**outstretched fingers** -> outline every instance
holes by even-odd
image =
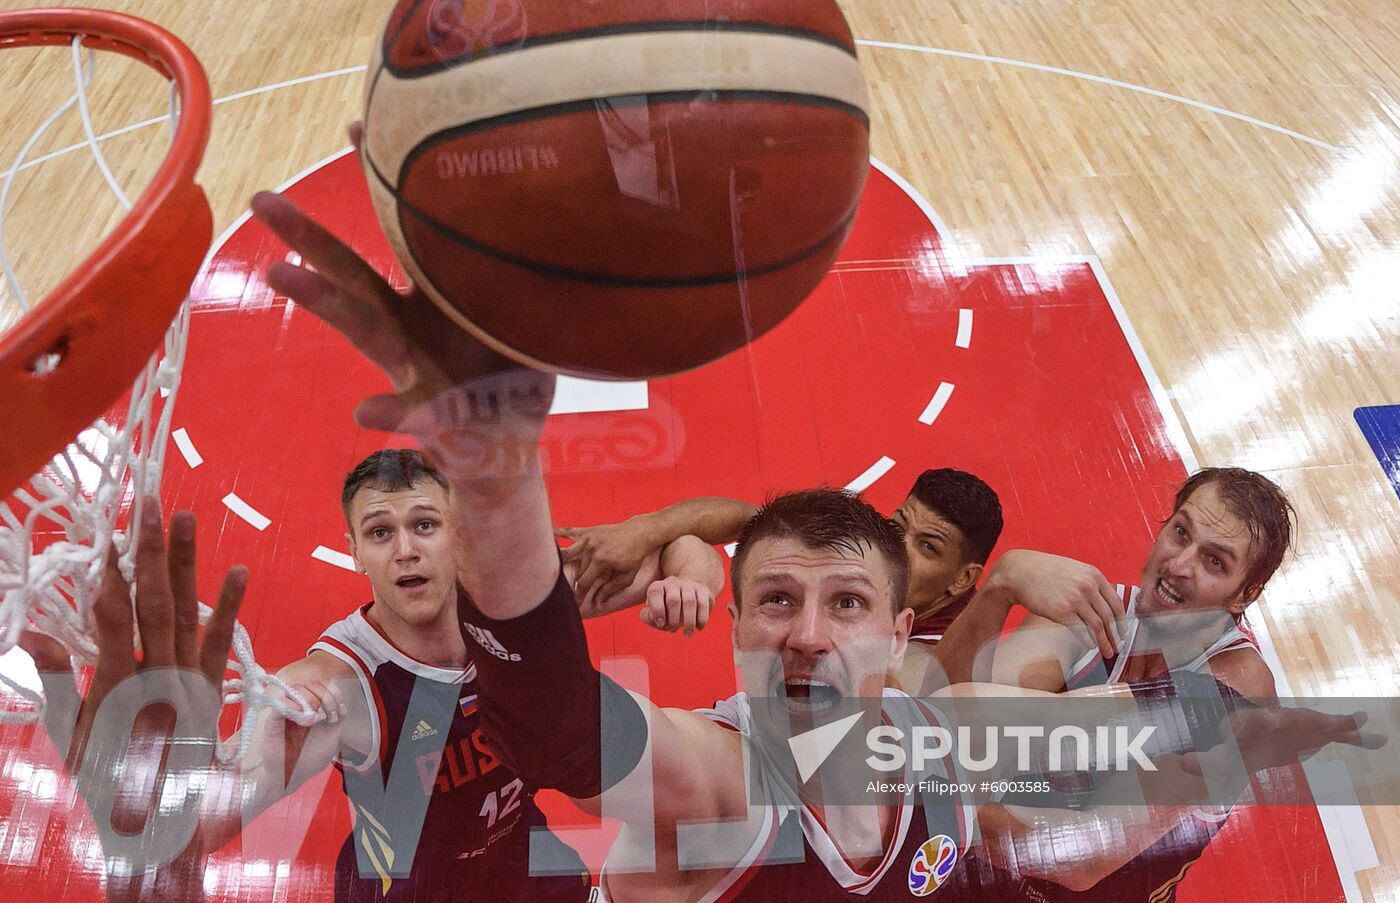
[[[154,668],[178,665],[175,652],[175,612],[159,505],[154,498],[146,498],[143,508],[140,533],[136,553],[136,618],[141,640],[144,667]]]
[[[389,376],[396,388],[402,391],[413,383],[414,371],[409,344],[392,312],[400,297],[366,261],[285,198],[271,192],[259,192],[250,202],[255,215],[315,269],[279,262],[268,268],[268,283],[337,330]]]
[[[169,528],[168,572],[174,607],[174,651],[176,663],[183,668],[196,667],[197,658],[199,618],[196,577],[195,518],[191,512],[183,511],[172,515]]]
[[[223,582],[218,601],[206,625],[199,652],[199,670],[217,687],[221,686],[234,636],[237,614],[244,598],[248,579],[248,570],[240,565],[230,569]]]
[[[117,553],[115,547],[109,549],[107,564],[101,588],[93,608],[97,637],[98,655],[93,682],[94,693],[114,687],[128,676],[136,671],[136,665],[133,638],[133,619],[129,587],[121,575],[117,562]]]
[[[290,200],[279,194],[264,191],[256,193],[251,201],[252,210],[257,217],[294,250],[329,283],[347,294],[362,300],[376,300],[386,305],[392,304],[399,297],[377,271],[338,238],[302,211]]]

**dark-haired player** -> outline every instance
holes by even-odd
[[[966,609],[1004,524],[999,496],[980,478],[964,471],[946,468],[924,471],[892,517],[904,530],[909,562],[908,602],[916,617],[910,640],[936,645],[956,616]],[[616,524],[558,530],[559,534],[575,541],[564,556],[579,568],[578,591],[604,597],[630,584],[646,557],[677,537],[693,534],[715,545],[733,542],[759,508],[734,498],[697,496]]]
[[[305,730],[269,717],[240,773],[240,792],[254,794],[243,810],[207,819],[206,839],[215,849],[240,830],[243,822],[331,762],[340,770],[356,821],[336,863],[336,901],[562,901],[587,899],[591,881],[579,857],[549,834],[534,800],[535,790],[500,761],[482,731],[473,659],[492,650],[470,649],[461,629],[453,536],[447,521],[450,500],[447,481],[417,450],[391,449],[370,454],[345,477],[341,499],[351,557],[370,583],[371,601],[325,630],[306,655],[278,673],[328,716],[326,722]],[[635,586],[620,594],[615,607],[639,604],[649,585],[671,572],[675,591],[717,592],[722,577],[714,551],[695,539],[681,541],[649,559]],[[530,875],[528,865],[532,832],[537,849],[552,848],[555,875]]]
[[[910,641],[935,645],[971,601],[989,557],[1000,536],[1004,523],[999,497],[982,479],[964,471],[945,468],[927,470],[916,480],[907,497],[891,517],[903,528],[909,558],[910,582],[908,603],[916,615]]]

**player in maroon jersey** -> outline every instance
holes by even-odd
[[[337,763],[356,814],[355,828],[342,849],[336,872],[337,901],[586,900],[591,883],[579,857],[549,834],[534,800],[536,789],[503,765],[482,732],[473,659],[494,650],[470,650],[462,631],[451,533],[445,522],[449,505],[447,482],[416,450],[388,450],[372,454],[346,477],[342,500],[352,558],[373,587],[373,600],[324,632],[305,658],[284,668],[280,675],[310,697],[338,727]],[[712,597],[723,581],[714,551],[692,537],[679,540],[646,561],[637,581],[613,602],[613,610],[643,603],[649,585],[669,577],[691,595]],[[531,875],[529,866],[532,843],[537,856],[551,855],[550,874]],[[296,765],[301,774],[319,771],[319,760]],[[323,750],[328,739],[297,740]]]
[[[927,470],[917,479],[892,517],[904,529],[910,569],[908,603],[916,615],[911,641],[936,645],[953,620],[968,606],[1003,527],[1002,509],[996,492],[977,476],[960,470],[944,468]],[[574,541],[564,555],[579,568],[578,592],[604,598],[630,584],[645,558],[678,536],[696,535],[715,545],[734,542],[744,525],[757,513],[757,507],[733,498],[698,496],[620,523],[583,528],[561,528],[557,533]]]
[[[370,583],[372,600],[324,631],[305,656],[278,673],[327,718],[306,729],[264,712],[249,755],[238,766],[218,770],[206,795],[199,827],[200,854],[223,846],[260,812],[332,762],[341,774],[356,820],[335,867],[335,899],[340,902],[433,903],[453,901],[587,901],[593,882],[578,855],[551,835],[534,800],[536,790],[504,765],[484,737],[477,704],[476,672],[461,625],[446,480],[415,450],[385,450],[369,456],[347,475],[341,499],[352,559]],[[722,585],[722,570],[714,550],[692,536],[650,558],[635,584],[612,600],[613,609],[653,603],[659,617],[666,617],[668,595],[712,598]],[[170,898],[157,891],[142,899],[198,899],[200,887],[183,886]]]

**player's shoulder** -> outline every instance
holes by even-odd
[[[1209,661],[1209,668],[1215,678],[1246,698],[1272,700],[1277,698],[1277,689],[1273,674],[1257,649],[1250,645],[1215,654]]]
[[[661,710],[683,737],[711,748],[720,748],[737,745],[739,738],[746,733],[747,715],[741,715],[736,710],[716,708],[693,710],[678,708],[666,708]]]
[[[345,661],[321,649],[313,649],[306,657],[290,663],[279,670],[276,675],[289,683],[296,684],[344,678],[351,679],[356,677],[354,669]]]
[[[750,735],[752,719],[747,694],[740,692],[709,707],[694,710],[674,708],[663,710],[682,739],[697,757],[706,756],[711,768],[723,773],[740,765],[744,738]]]
[[[739,692],[727,698],[715,701],[711,706],[690,710],[680,710],[695,718],[712,723],[733,732],[746,733],[750,715],[749,701],[746,693]]]

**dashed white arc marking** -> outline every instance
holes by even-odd
[[[895,466],[896,462],[887,456],[882,456],[879,460],[853,481],[845,486],[848,491],[859,494],[863,492],[884,476]]]
[[[222,500],[223,504],[234,514],[252,526],[259,531],[265,531],[272,521],[234,493],[230,492]]]
[[[172,433],[172,438],[188,466],[192,469],[197,468],[203,464],[204,460],[198,451],[185,428],[179,428]]]
[[[310,556],[314,559],[351,572],[357,572],[354,560],[350,555],[319,544]]]
[[[919,422],[927,426],[932,426],[951,398],[955,388],[953,384],[946,382],[942,382],[935,394],[919,418]]]
[[[963,349],[969,349],[971,343],[973,323],[973,309],[959,309],[959,322],[957,336],[955,341],[956,347]]]

